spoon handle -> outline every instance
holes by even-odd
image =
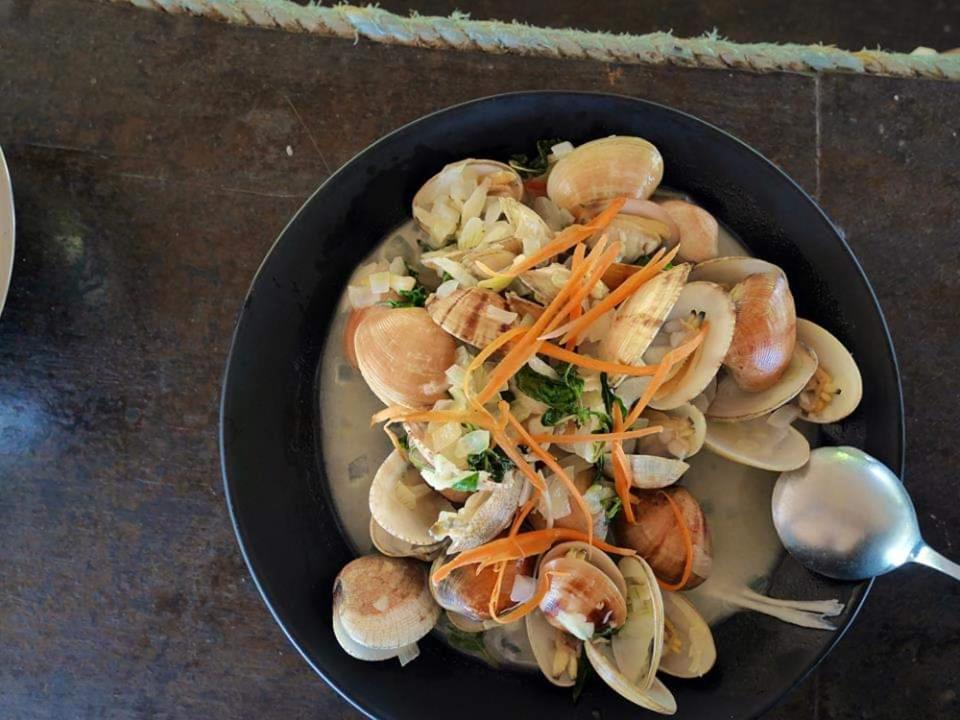
[[[950,576],[956,580],[960,580],[960,564],[955,563],[931,548],[927,544],[922,544],[919,549],[915,552],[911,558],[912,562],[924,565],[939,571]]]

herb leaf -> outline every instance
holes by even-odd
[[[610,387],[607,373],[601,373],[600,379],[601,381],[601,391],[603,402],[607,413],[611,418],[613,415],[613,408],[615,404],[619,406],[621,411],[621,417],[624,418],[628,415],[628,410],[623,402]]]
[[[588,679],[591,674],[592,668],[586,656],[585,651],[582,650],[577,664],[577,675],[575,683],[573,687],[573,702],[575,703],[579,700]]]
[[[608,520],[613,520],[622,508],[622,500],[618,497],[614,497],[601,503],[604,508],[605,515]]]
[[[558,379],[551,378],[536,372],[528,365],[524,365],[516,375],[517,387],[525,394],[536,400],[545,403],[553,410],[570,414],[574,414],[579,406],[579,401],[582,395],[584,385],[583,381],[577,374],[575,368],[571,365],[565,363],[557,366]]]
[[[563,140],[552,137],[551,139],[542,139],[536,142],[537,154],[534,158],[525,154],[517,154],[510,157],[509,164],[515,171],[523,177],[533,177],[541,175],[547,171],[549,162],[548,157],[551,152],[551,148]]]
[[[445,634],[449,644],[455,648],[467,653],[476,654],[480,654],[489,662],[494,665],[497,665],[490,656],[483,641],[483,633],[468,633],[457,628],[447,623],[447,628]]]
[[[479,472],[476,471],[463,478],[450,487],[454,490],[469,492],[476,491],[479,478]]]
[[[400,290],[398,293],[401,299],[388,301],[387,305],[392,308],[415,307],[424,307],[429,292],[424,286],[417,284],[412,290],[408,291]]]
[[[484,471],[490,473],[492,479],[497,482],[501,481],[505,472],[513,467],[513,462],[498,448],[484,450],[484,452],[468,455],[467,460],[468,467],[477,471]]]

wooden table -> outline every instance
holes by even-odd
[[[960,395],[960,140],[960,84],[848,76],[761,75],[426,51],[254,30],[77,0],[0,0],[0,136],[13,176],[18,216],[18,258],[0,336],[0,718],[357,718],[297,657],[257,596],[240,558],[223,501],[216,436],[221,370],[235,317],[252,274],[277,234],[313,188],[357,151],[384,133],[431,110],[494,92],[542,88],[606,90],[654,99],[692,112],[740,136],[781,165],[816,196],[845,232],[876,287],[900,352],[908,420],[908,478],[926,538],[949,555],[959,556],[957,402]],[[960,668],[960,586],[920,568],[880,580],[856,625],[834,654],[770,718],[946,718],[960,713],[955,684]]]

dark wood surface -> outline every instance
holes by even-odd
[[[0,718],[356,718],[356,714],[314,675],[287,642],[252,587],[233,537],[220,482],[216,432],[221,373],[236,312],[261,257],[310,191],[350,156],[385,132],[432,109],[498,91],[545,88],[604,89],[649,98],[687,109],[737,134],[785,167],[837,219],[865,266],[887,314],[902,363],[908,420],[908,480],[927,540],[948,554],[960,557],[956,429],[960,374],[960,252],[958,248],[960,193],[960,84],[842,76],[757,75],[431,52],[252,30],[77,0],[0,0],[0,138],[12,170],[18,214],[18,253],[11,291],[0,333]],[[880,579],[859,620],[834,654],[770,718],[948,718],[960,714],[956,679],[960,673],[960,586],[921,568]]]

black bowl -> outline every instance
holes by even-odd
[[[787,270],[800,314],[826,327],[842,340],[858,360],[866,389],[860,410],[842,424],[825,428],[825,442],[858,445],[896,470],[902,468],[904,439],[901,389],[891,340],[872,289],[842,236],[808,195],[764,157],[730,135],[689,115],[652,103],[613,95],[545,92],[503,95],[471,102],[424,117],[385,137],[351,160],[318,189],[284,230],[258,272],[241,312],[227,366],[222,402],[221,449],[227,500],[244,557],[267,605],[296,648],[322,677],[359,709],[378,718],[456,717],[460,719],[512,717],[592,718],[597,710],[607,719],[634,717],[640,711],[594,680],[575,706],[568,691],[557,689],[535,675],[498,672],[453,652],[433,637],[421,642],[422,656],[403,670],[396,662],[364,663],[351,659],[338,647],[331,629],[331,586],[336,573],[352,557],[328,493],[322,451],[318,366],[337,301],[352,270],[389,231],[408,218],[414,191],[444,164],[467,156],[501,158],[530,149],[540,137],[562,137],[575,143],[612,134],[640,135],[656,143],[666,160],[665,184],[688,193],[741,236],[753,253]],[[835,633],[798,628],[758,614],[740,613],[715,628],[719,665],[701,681],[671,682],[682,718],[747,718],[762,713],[811,670],[829,651],[858,612],[870,583],[842,584],[811,575],[786,556],[772,578],[771,594],[801,598],[841,597],[848,605]]]

